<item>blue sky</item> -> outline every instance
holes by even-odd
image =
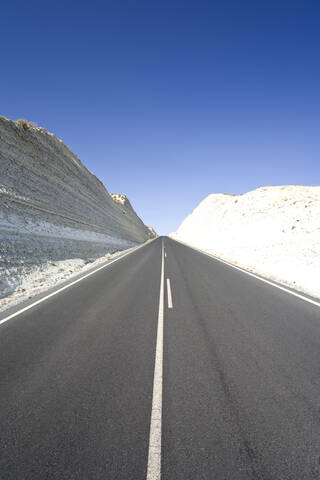
[[[13,119],[25,118],[55,133],[77,154],[85,165],[103,181],[109,191],[127,194],[138,214],[161,234],[172,232],[206,195],[217,192],[242,193],[264,185],[293,184],[320,185],[320,3],[316,1],[265,1],[139,0],[40,2],[17,2],[2,3],[0,19],[1,39],[0,114]]]

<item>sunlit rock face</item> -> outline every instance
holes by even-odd
[[[174,238],[211,252],[220,257],[242,266],[252,271],[285,284],[314,296],[320,297],[320,186],[311,186],[283,185],[285,186],[268,186],[240,195],[212,194],[205,198],[182,223],[177,231],[170,235]]]

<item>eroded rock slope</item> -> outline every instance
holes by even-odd
[[[52,134],[43,129],[24,123],[17,123],[0,116],[0,298],[12,293],[21,283],[21,279],[36,268],[45,269],[50,263],[80,259],[85,264],[109,253],[128,248],[152,238],[153,234],[137,215],[126,197],[119,195],[124,200],[120,202],[108,193],[102,182],[89,171],[66,145]]]

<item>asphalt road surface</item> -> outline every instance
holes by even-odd
[[[320,307],[312,304],[166,237],[160,237],[78,282],[1,323],[0,334],[0,478],[4,480],[70,479],[147,480],[230,480],[255,479],[280,480],[303,480],[320,479]],[[11,312],[4,312],[0,319],[5,320]]]

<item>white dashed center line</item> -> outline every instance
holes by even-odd
[[[172,296],[171,287],[170,279],[168,277],[167,280],[167,286],[168,302],[168,308],[173,308]]]
[[[164,247],[162,241],[162,256],[161,271],[160,288],[159,303],[158,320],[154,376],[152,406],[150,430],[147,475],[147,480],[160,480],[161,476],[161,447],[162,425],[162,390],[163,368],[163,325],[164,303]]]

